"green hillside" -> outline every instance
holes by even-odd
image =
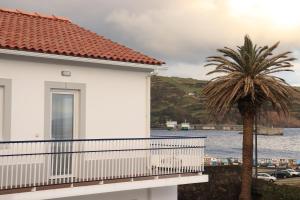
[[[152,127],[158,127],[165,123],[168,120],[175,120],[179,122],[187,121],[194,124],[206,124],[210,123],[225,124],[241,124],[241,119],[236,107],[230,113],[222,119],[215,119],[210,116],[205,108],[205,101],[201,95],[202,89],[206,83],[206,81],[204,81],[188,78],[153,76],[151,84],[151,123]],[[293,127],[300,126],[300,103],[294,103],[291,109],[291,117],[287,119],[278,118],[274,112],[265,112],[263,121],[265,125],[284,126],[289,126]]]

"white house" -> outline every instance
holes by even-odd
[[[204,138],[150,138],[150,74],[164,63],[135,51],[78,26],[64,18],[14,10],[0,9],[0,200],[19,199],[50,199],[125,200],[175,200],[177,196],[177,185],[193,183],[208,182],[208,175],[202,175],[204,163]]]

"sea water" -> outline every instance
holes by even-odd
[[[151,130],[151,137],[162,136],[203,136],[207,137],[205,141],[206,148],[205,149],[205,154],[209,156],[220,158],[241,158],[242,152],[242,134],[239,134],[238,131],[231,131],[199,130],[179,131],[157,130]],[[258,158],[290,158],[300,160],[300,129],[294,128],[284,129],[284,136],[268,136],[258,135]]]

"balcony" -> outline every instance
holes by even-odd
[[[182,177],[201,176],[204,166],[204,138],[200,137],[160,137],[158,138],[102,139],[55,140],[14,141],[0,142],[0,194],[5,194],[32,191],[43,191],[55,188],[64,188],[68,187],[73,188],[86,185],[96,185],[101,186],[112,183],[120,183],[147,180],[151,180],[166,179],[172,177]]]

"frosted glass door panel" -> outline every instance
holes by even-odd
[[[64,140],[73,139],[74,121],[74,94],[53,93],[52,96],[52,139],[57,140]],[[55,142],[52,147],[52,151],[58,154],[53,154],[52,159],[52,175],[60,177],[61,176],[72,175],[72,155],[68,153],[61,153],[64,152],[71,152],[73,148],[71,142]]]
[[[73,138],[73,134],[74,112],[74,95],[72,94],[65,94],[53,93],[52,98],[52,139],[71,139]]]

